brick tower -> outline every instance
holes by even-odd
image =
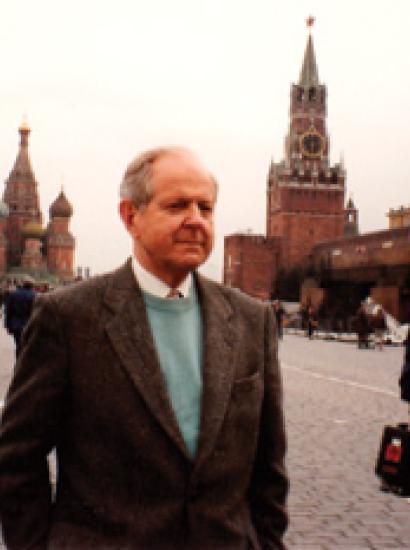
[[[298,83],[291,86],[289,131],[285,139],[284,160],[278,163],[271,162],[267,184],[267,218],[266,233],[267,237],[283,237],[283,253],[281,265],[286,268],[291,268],[305,263],[309,256],[312,246],[322,241],[336,238],[343,235],[345,222],[344,202],[345,198],[345,171],[342,163],[331,166],[329,162],[329,139],[326,126],[326,85],[320,84],[311,32],[314,18],[308,18],[309,33],[305,53]]]
[[[72,207],[67,199],[63,190],[60,193],[49,209],[50,219],[47,229],[46,237],[47,247],[47,259],[48,269],[50,273],[56,276],[61,280],[70,280],[74,277],[73,264],[75,241],[69,230],[69,224],[73,211]]]
[[[39,200],[37,190],[37,183],[31,166],[28,149],[28,144],[30,129],[26,122],[23,122],[19,129],[20,137],[20,147],[13,167],[7,180],[3,198],[9,209],[9,214],[6,231],[7,247],[7,262],[10,267],[17,266],[21,264],[25,238],[23,231],[24,226],[29,223],[42,224],[42,215],[39,206]]]
[[[345,218],[344,231],[344,235],[348,237],[357,235],[359,234],[358,211],[354,203],[352,198],[350,197],[347,203],[345,210]]]

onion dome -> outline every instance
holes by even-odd
[[[72,206],[66,197],[62,189],[55,201],[51,205],[49,210],[50,218],[60,217],[65,218],[69,218],[73,215],[73,210]]]
[[[4,202],[0,200],[0,219],[7,218],[9,214],[9,209],[8,205]]]
[[[30,221],[23,227],[22,232],[23,236],[27,238],[36,238],[41,239],[44,234],[44,230],[41,224],[37,222],[33,221]]]

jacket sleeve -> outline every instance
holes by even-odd
[[[22,347],[6,399],[0,429],[0,516],[5,542],[9,550],[35,549],[40,550],[46,549],[52,506],[52,496],[47,457],[49,453],[55,445],[64,402],[64,394],[66,386],[66,368],[67,356],[61,329],[47,297],[37,301],[30,321],[24,334]]]
[[[264,397],[262,408],[258,449],[249,494],[253,522],[256,528],[260,544],[263,549],[281,550],[285,548],[282,538],[287,527],[288,521],[286,502],[288,490],[288,480],[284,461],[286,450],[286,441],[282,402],[282,386],[277,353],[277,339],[275,325],[271,308],[267,306],[265,317],[265,381]]]

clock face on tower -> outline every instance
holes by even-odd
[[[309,131],[303,134],[300,139],[301,151],[304,156],[311,158],[315,158],[319,157],[322,153],[324,149],[324,140],[322,136],[318,132],[313,130],[309,130]]]

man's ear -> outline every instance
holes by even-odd
[[[130,232],[133,226],[134,217],[136,216],[137,210],[130,200],[122,200],[119,205],[119,210],[120,216],[128,232]]]

